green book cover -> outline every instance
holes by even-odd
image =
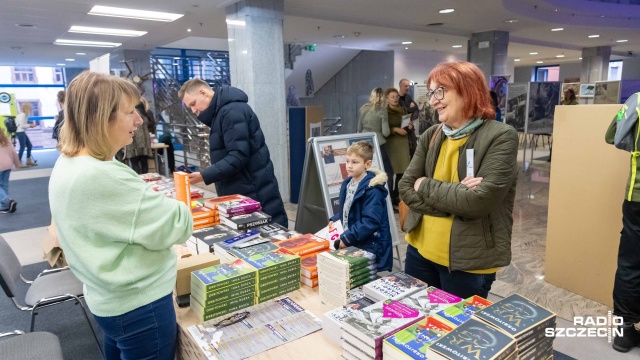
[[[287,268],[295,263],[300,268],[300,256],[292,254],[285,250],[280,249],[271,252],[263,253],[254,255],[248,258],[244,259],[248,264],[258,270],[260,276],[272,272],[276,272],[283,268]]]
[[[290,278],[294,274],[299,276],[300,272],[300,268],[294,266],[294,267],[283,269],[279,272],[273,272],[264,276],[259,278],[256,287],[258,289],[264,288],[266,284],[271,283],[275,280],[276,281],[280,281],[285,278]]]
[[[254,255],[274,251],[279,249],[279,247],[272,243],[268,241],[242,248],[234,247],[230,248],[227,252],[238,258],[242,259],[250,257]]]
[[[286,288],[286,289],[290,288],[295,285],[300,284],[299,277],[297,279],[289,278],[291,279],[284,280],[277,284],[277,285],[267,289],[265,289],[261,291],[257,291],[255,295],[257,297],[263,297],[272,293],[277,292],[281,290]]]
[[[375,256],[374,254],[358,248],[353,246],[351,246],[346,248],[333,251],[330,254],[339,259],[347,262],[352,267],[365,266],[371,263],[375,263]]]
[[[257,288],[257,292],[262,293],[278,287],[281,283],[289,281],[295,279],[298,283],[300,280],[300,274],[299,268],[294,271],[277,278],[274,278],[266,281],[262,281],[258,283]]]
[[[221,264],[192,272],[191,277],[191,284],[192,286],[203,290],[203,292],[207,292],[227,286],[242,281],[254,278],[256,277],[256,269],[240,259],[234,262],[226,264]]]
[[[250,306],[255,305],[255,293],[252,293],[234,298],[218,303],[213,306],[204,307],[204,306],[191,296],[190,299],[191,303],[190,305],[200,320],[204,321]]]
[[[249,288],[255,288],[256,282],[257,284],[257,280],[254,276],[253,278],[247,280],[235,282],[227,286],[218,288],[214,288],[205,293],[197,284],[191,284],[191,294],[196,293],[201,295],[202,300],[209,300],[214,299],[219,296],[224,294],[231,293],[240,289]]]

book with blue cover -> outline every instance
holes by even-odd
[[[199,288],[203,294],[216,289],[218,289],[239,282],[255,278],[257,273],[256,269],[244,261],[240,259],[232,263],[221,264],[195,271],[191,273],[191,286]]]

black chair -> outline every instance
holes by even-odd
[[[37,276],[35,280],[29,281],[22,277],[22,267],[16,255],[4,238],[0,234],[0,285],[5,293],[20,311],[31,311],[30,333],[34,330],[35,317],[40,309],[70,301],[74,301],[76,305],[79,305],[98,345],[100,347],[96,334],[91,324],[84,307],[80,300],[83,296],[83,285],[67,267],[45,270]],[[20,279],[30,285],[25,297],[25,305],[21,305],[16,298],[17,284]]]
[[[44,332],[33,332],[25,334],[24,332],[18,330],[8,333],[0,333],[0,359],[7,360],[22,360],[26,359],[35,360],[63,360],[63,356],[62,351],[58,337],[52,333]]]

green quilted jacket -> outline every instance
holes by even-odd
[[[402,200],[407,204],[410,210],[405,220],[403,231],[409,233],[419,225],[423,215],[444,216],[455,214],[451,232],[449,256],[450,260],[450,270],[479,270],[510,265],[511,257],[511,240],[513,219],[512,215],[518,171],[517,161],[518,137],[515,128],[493,120],[488,120],[471,134],[465,145],[460,149],[458,171],[462,180],[466,173],[466,149],[474,149],[474,166],[475,176],[484,179],[473,191],[460,183],[443,182],[433,179],[433,175],[440,149],[445,136],[442,130],[436,135],[430,147],[431,138],[440,125],[432,126],[421,136],[417,150],[399,185],[399,189]],[[427,177],[420,185],[419,191],[414,191],[414,182],[421,177]]]

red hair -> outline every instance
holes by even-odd
[[[427,82],[427,88],[434,82],[446,88],[455,90],[464,99],[465,105],[463,109],[463,116],[469,119],[479,118],[484,119],[495,119],[496,113],[491,99],[489,90],[483,73],[474,63],[458,61],[456,62],[446,62],[438,64],[430,73]]]

